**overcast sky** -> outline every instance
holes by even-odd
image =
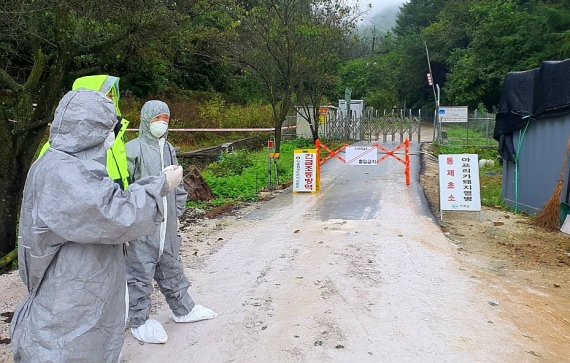
[[[360,10],[364,11],[367,13],[361,17],[358,26],[361,32],[366,34],[373,32],[372,28],[375,26],[377,31],[382,32],[386,32],[395,25],[397,16],[401,5],[408,2],[410,0],[348,0],[354,4],[358,3]],[[371,8],[368,8],[368,4],[370,4]]]
[[[405,0],[360,0],[361,4],[363,5],[367,4],[371,4],[372,5],[371,14],[375,14],[380,12],[385,9],[390,8],[398,7],[404,3],[409,1]]]
[[[396,17],[400,6],[409,1],[407,0],[354,0],[354,2],[358,1],[361,10],[368,9],[368,3],[372,6],[367,12],[367,14],[362,17],[358,28],[365,33],[371,32],[370,28],[375,25],[376,25],[378,31],[382,32],[387,30],[394,26]]]

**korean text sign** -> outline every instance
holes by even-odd
[[[440,106],[438,112],[439,118],[441,123],[463,122],[468,122],[468,106]]]
[[[439,175],[440,197],[440,206],[441,210],[471,211],[481,211],[479,172],[478,158],[478,154],[449,154],[447,155],[439,155]]]
[[[294,150],[293,189],[294,192],[317,192],[317,171],[318,165],[317,154],[317,150],[313,149],[307,150]]]
[[[378,153],[376,147],[356,146],[351,146],[346,148],[346,163],[349,165],[365,166],[366,165],[377,165],[378,159]]]

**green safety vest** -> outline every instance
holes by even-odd
[[[129,178],[128,165],[124,137],[129,121],[122,117],[120,130],[117,135],[113,147],[107,151],[107,170],[110,178],[122,186],[125,191],[129,184]],[[120,117],[121,115],[119,108],[119,91],[118,86],[119,78],[106,75],[96,75],[78,78],[73,85],[72,90],[84,89],[98,91],[107,94],[112,93],[117,115]],[[42,157],[50,147],[49,140],[42,148],[38,157]]]

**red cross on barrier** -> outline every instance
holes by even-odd
[[[391,157],[405,165],[405,173],[406,185],[409,186],[411,182],[411,171],[410,148],[410,142],[408,138],[404,142],[392,150],[386,148],[379,144],[373,144],[372,147],[376,148],[379,152],[385,155],[377,161],[377,165]],[[334,158],[338,159],[344,163],[347,163],[347,160],[341,156],[339,154],[345,150],[348,145],[346,144],[336,150],[332,150],[324,144],[318,139],[315,141],[315,146],[317,150],[317,155],[319,167],[319,174],[321,169],[320,167],[328,161]],[[404,160],[396,153],[404,148]],[[323,149],[329,153],[326,158],[322,158],[321,152]],[[368,151],[364,153],[365,155]]]
[[[318,139],[315,143],[315,146],[317,150],[319,162],[320,167],[321,166],[328,161],[333,158],[336,158],[340,160],[344,163],[346,163],[346,160],[341,156],[339,154],[344,151],[347,146],[350,146],[347,144],[345,144],[336,150],[334,151],[329,148]],[[323,149],[329,153],[327,157],[323,159],[321,155],[321,149]]]
[[[394,158],[398,161],[405,165],[405,169],[406,185],[410,186],[411,178],[411,172],[410,149],[410,143],[409,139],[406,139],[403,144],[401,144],[392,150],[388,150],[388,149],[379,144],[372,145],[380,151],[385,154],[382,158],[378,160],[377,164],[381,163],[390,157]],[[405,155],[405,160],[403,160],[395,153],[402,149],[404,147]]]

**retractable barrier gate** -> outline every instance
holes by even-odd
[[[321,166],[330,160],[335,158],[348,165],[378,165],[390,158],[393,158],[404,165],[405,182],[408,187],[411,182],[411,170],[410,147],[410,143],[409,139],[405,139],[402,144],[390,150],[377,143],[367,146],[355,146],[353,151],[348,144],[344,144],[340,148],[333,150],[323,143],[318,139],[315,143],[315,147],[317,152],[318,168],[318,173],[320,177]],[[323,158],[323,150],[329,154]],[[343,151],[346,153],[345,157],[340,155]],[[383,155],[379,160],[378,155]]]

